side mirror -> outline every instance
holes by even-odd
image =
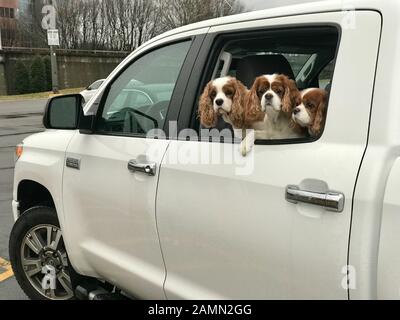
[[[75,94],[71,95],[67,95],[54,97],[49,100],[46,107],[44,116],[43,121],[45,128],[50,129],[70,130],[74,130],[78,129],[79,119],[82,112],[83,114],[82,107],[83,97],[79,94]]]
[[[44,127],[47,129],[72,130],[79,129],[81,134],[92,134],[96,117],[94,115],[90,116],[85,116],[83,109],[84,98],[79,94],[74,94],[70,95],[58,96],[50,99],[47,104],[43,120]]]

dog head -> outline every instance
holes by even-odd
[[[301,94],[301,103],[294,109],[293,114],[293,120],[303,128],[308,128],[310,135],[314,137],[318,136],[321,134],[323,127],[325,123],[326,114],[327,98],[327,92],[324,90],[315,88],[304,90]]]
[[[274,113],[278,114],[282,112],[290,117],[294,108],[300,103],[300,93],[295,82],[284,75],[278,74],[271,75],[265,75],[257,78],[254,83],[250,91],[248,100],[246,104],[246,121],[251,122],[259,121],[263,118],[262,113]]]
[[[218,116],[222,116],[229,119],[230,124],[237,128],[241,128],[243,126],[244,118],[244,109],[245,97],[248,91],[246,87],[239,81],[235,78],[231,77],[224,77],[210,81],[206,87],[200,99],[199,112],[200,121],[203,126],[207,128],[215,127],[217,122]]]

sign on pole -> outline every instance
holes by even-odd
[[[52,83],[53,91],[54,93],[58,93],[59,89],[58,76],[58,72],[57,59],[56,52],[54,47],[60,45],[59,34],[57,29],[49,29],[47,30],[48,40],[48,44],[50,47],[51,64],[52,74]]]
[[[58,46],[60,45],[59,34],[57,29],[50,29],[48,30],[47,31],[48,41],[48,45],[51,46]]]

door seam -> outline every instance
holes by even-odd
[[[159,185],[162,168],[162,165],[167,154],[171,143],[170,141],[167,146],[164,154],[161,160],[159,167],[159,171],[157,179],[156,191],[155,196],[155,216],[156,230],[160,249],[161,255],[163,261],[165,274],[164,276],[163,287],[162,285],[164,295],[166,300],[168,300],[168,298],[165,289],[167,278],[168,273],[164,254],[163,250],[162,245],[159,229],[157,213],[157,209]]]
[[[351,237],[353,228],[353,224],[355,203],[355,199],[357,191],[358,182],[360,178],[362,167],[368,150],[370,138],[371,127],[373,107],[374,106],[376,85],[380,55],[382,41],[382,37],[384,24],[383,15],[377,10],[381,18],[381,27],[378,46],[374,77],[374,82],[373,86],[371,102],[369,118],[365,149],[361,159],[354,186],[351,207],[351,212],[349,234],[348,240],[347,261],[347,277],[348,279],[351,256]],[[351,290],[348,285],[347,291],[348,295],[348,300],[351,300]]]

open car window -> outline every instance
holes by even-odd
[[[204,128],[222,130],[228,128],[234,133],[239,129],[254,129],[259,143],[272,143],[302,141],[314,141],[322,136],[326,119],[339,39],[339,29],[335,26],[319,26],[317,27],[306,27],[278,29],[237,34],[228,34],[217,37],[215,44],[215,52],[207,78],[199,95],[200,104],[197,109],[199,121],[195,123],[195,129],[199,130]],[[250,92],[242,93],[252,97],[241,102],[244,121],[240,123],[234,107],[238,105],[237,95],[231,94],[228,88],[235,87],[235,81],[239,81]],[[217,119],[212,125],[202,120],[202,107],[207,100],[210,113],[214,112]]]

